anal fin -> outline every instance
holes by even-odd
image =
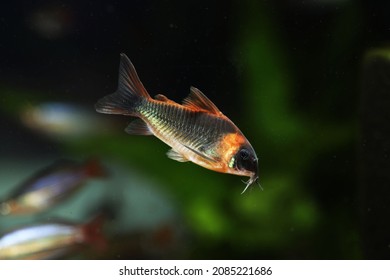
[[[181,154],[173,149],[172,149],[167,152],[167,156],[171,159],[181,162],[185,162],[190,161]]]
[[[152,132],[144,121],[140,119],[137,119],[133,121],[126,127],[125,132],[129,134],[136,135],[153,135],[153,132]]]

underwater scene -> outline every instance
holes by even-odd
[[[0,14],[1,30],[0,97],[0,259],[288,259],[390,259],[390,247],[390,2],[341,0],[275,1],[256,0],[230,1],[100,1],[7,1]]]

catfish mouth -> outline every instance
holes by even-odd
[[[261,189],[263,189],[262,188],[259,182],[258,177],[259,179],[258,164],[258,160],[257,157],[254,161],[255,168],[251,169],[254,170],[251,172],[252,174],[247,182],[245,182],[246,186],[242,192],[241,194],[243,194],[248,188],[250,186],[255,183],[257,183]]]
[[[262,188],[258,180],[258,176],[259,175],[255,174],[250,177],[250,178],[247,182],[243,182],[247,185],[246,186],[242,192],[240,193],[242,194],[247,190],[249,186],[250,186],[254,183],[257,183],[261,189],[262,189]]]

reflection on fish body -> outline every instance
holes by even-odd
[[[105,171],[97,160],[93,159],[81,164],[70,161],[64,161],[56,163],[32,177],[18,187],[4,202],[0,203],[0,215],[31,214],[40,212],[53,206],[67,198],[77,190],[80,189],[89,178],[106,176]]]
[[[98,249],[104,249],[106,241],[101,233],[101,228],[103,220],[100,216],[85,224],[75,224],[67,222],[42,223],[13,230],[3,235],[0,239],[0,259],[56,259],[65,257],[71,253],[81,249],[85,245],[89,244]]]
[[[130,123],[126,130],[129,134],[146,135],[154,135],[173,148],[167,153],[170,158],[181,162],[190,161],[201,166],[214,171],[250,177],[245,190],[258,179],[258,160],[254,150],[249,142],[235,124],[220,111],[200,90],[192,87],[189,95],[181,105],[160,94],[152,99],[139,79],[134,67],[125,54],[121,54],[121,60],[119,72],[119,84],[116,92],[99,100],[95,107],[98,112],[102,113],[134,116],[140,118]]]

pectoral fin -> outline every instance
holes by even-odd
[[[167,152],[167,156],[172,159],[180,162],[185,162],[190,161],[181,154],[173,149],[172,149]]]
[[[188,149],[199,156],[200,157],[206,161],[210,162],[214,162],[215,163],[219,161],[215,159],[208,156],[204,153],[198,151],[188,146],[184,146]]]

